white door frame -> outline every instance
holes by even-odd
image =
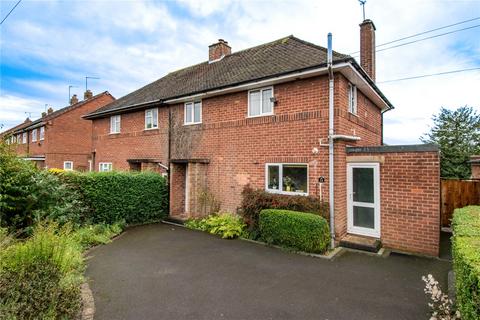
[[[380,238],[381,215],[380,212],[380,167],[379,163],[347,163],[347,232],[349,233],[373,237]],[[374,204],[353,201],[353,168],[373,168],[374,182]],[[353,206],[356,205],[374,208],[374,229],[355,226],[353,224]]]

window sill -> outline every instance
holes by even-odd
[[[275,194],[290,195],[295,195],[308,196],[308,192],[306,193],[302,192],[298,192],[284,191],[273,189],[266,189],[267,192]]]
[[[157,130],[160,128],[156,127],[154,128],[145,128],[144,131],[148,131]]]
[[[194,122],[192,123],[184,123],[184,127],[185,126],[195,125],[202,124],[202,122]]]
[[[109,135],[120,135],[120,132],[110,132]]]
[[[263,117],[272,116],[275,114],[273,113],[267,113],[269,114],[264,114],[252,116],[248,115],[247,118],[256,118]]]
[[[352,113],[354,112],[349,111],[349,115],[354,116],[358,118],[359,117],[357,113]]]

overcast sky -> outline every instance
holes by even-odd
[[[86,75],[100,77],[89,82],[89,88],[95,93],[107,90],[118,98],[177,69],[204,61],[208,58],[208,46],[220,38],[226,39],[235,51],[271,41],[291,34],[326,47],[327,32],[333,32],[334,50],[349,54],[359,50],[359,24],[362,20],[361,8],[357,0],[275,1],[219,1],[215,0],[149,1],[92,0],[88,1],[43,1],[23,0],[0,27],[1,64],[0,103],[0,124],[5,130],[24,120],[27,112],[31,112],[32,118],[38,118],[47,104],[56,109],[66,106],[68,99],[68,85],[75,85],[71,92],[83,97]],[[381,89],[396,108],[385,115],[385,142],[391,144],[403,144],[418,143],[420,136],[428,130],[432,116],[440,107],[455,108],[466,105],[472,106],[480,111],[480,70],[428,78],[379,84]],[[381,81],[454,70],[480,67],[480,27],[377,53],[377,82]],[[480,17],[480,0],[453,1],[433,0],[367,0],[366,17],[374,21],[377,28],[377,44],[465,20]],[[0,0],[0,15],[2,19],[18,1]],[[425,35],[418,38],[480,24],[480,19]]]

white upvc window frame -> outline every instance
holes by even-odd
[[[146,109],[145,112],[145,130],[149,130],[158,129],[158,108],[152,108],[150,109]],[[152,125],[149,129],[148,126],[148,120],[151,119],[151,125]],[[147,115],[151,112],[151,116]]]
[[[40,130],[39,135],[39,140],[42,141],[45,139],[45,126],[41,126],[43,127],[40,127],[39,132]]]
[[[74,165],[73,161],[64,161],[63,165],[63,169],[66,171],[73,171],[74,169]],[[71,167],[67,168],[67,166],[68,165]]]
[[[282,194],[289,195],[299,195],[308,196],[309,194],[309,164],[307,163],[266,163],[265,166],[265,190],[270,193]],[[301,165],[306,167],[307,171],[307,191],[302,193],[301,192],[287,191],[282,190],[279,188],[283,188],[283,166],[285,165]],[[269,175],[268,168],[271,166],[278,166],[279,168],[279,182],[278,180],[279,189],[269,189],[268,184],[269,178],[268,173]]]
[[[33,129],[32,132],[32,142],[37,142],[37,129]]]
[[[276,103],[272,102],[271,112],[263,112],[263,91],[270,90],[271,90],[272,94],[271,98],[275,98],[274,87],[272,86],[267,86],[269,87],[264,87],[260,88],[252,89],[248,91],[247,101],[248,103],[248,111],[247,109],[248,118],[252,118],[259,117],[274,115],[274,112],[275,104]],[[256,91],[260,92],[260,114],[258,115],[251,115],[251,111],[250,98],[251,93]]]
[[[113,166],[111,162],[100,162],[99,165],[99,172],[111,172],[113,170]],[[106,166],[107,168],[104,167]],[[106,169],[108,170],[105,170]]]
[[[28,133],[26,132],[25,131],[22,135],[22,144],[26,144],[28,140],[27,137],[28,137]]]
[[[121,115],[114,115],[110,117],[110,134],[117,134],[121,132]],[[117,129],[117,125],[118,123],[118,127]]]
[[[194,101],[184,102],[184,125],[190,125],[201,124],[202,122],[202,111],[203,109],[202,102],[201,100],[198,100]],[[195,121],[195,104],[199,104],[200,106],[200,117],[199,121]],[[191,120],[193,121],[187,122],[187,105],[192,105],[191,114]]]
[[[348,106],[349,110],[348,111],[352,114],[357,115],[358,109],[357,91],[357,87],[354,84],[350,83],[349,82],[348,95]]]

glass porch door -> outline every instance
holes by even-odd
[[[348,219],[347,228],[349,233],[380,238],[380,212],[379,163],[349,163],[347,166],[347,195]]]

